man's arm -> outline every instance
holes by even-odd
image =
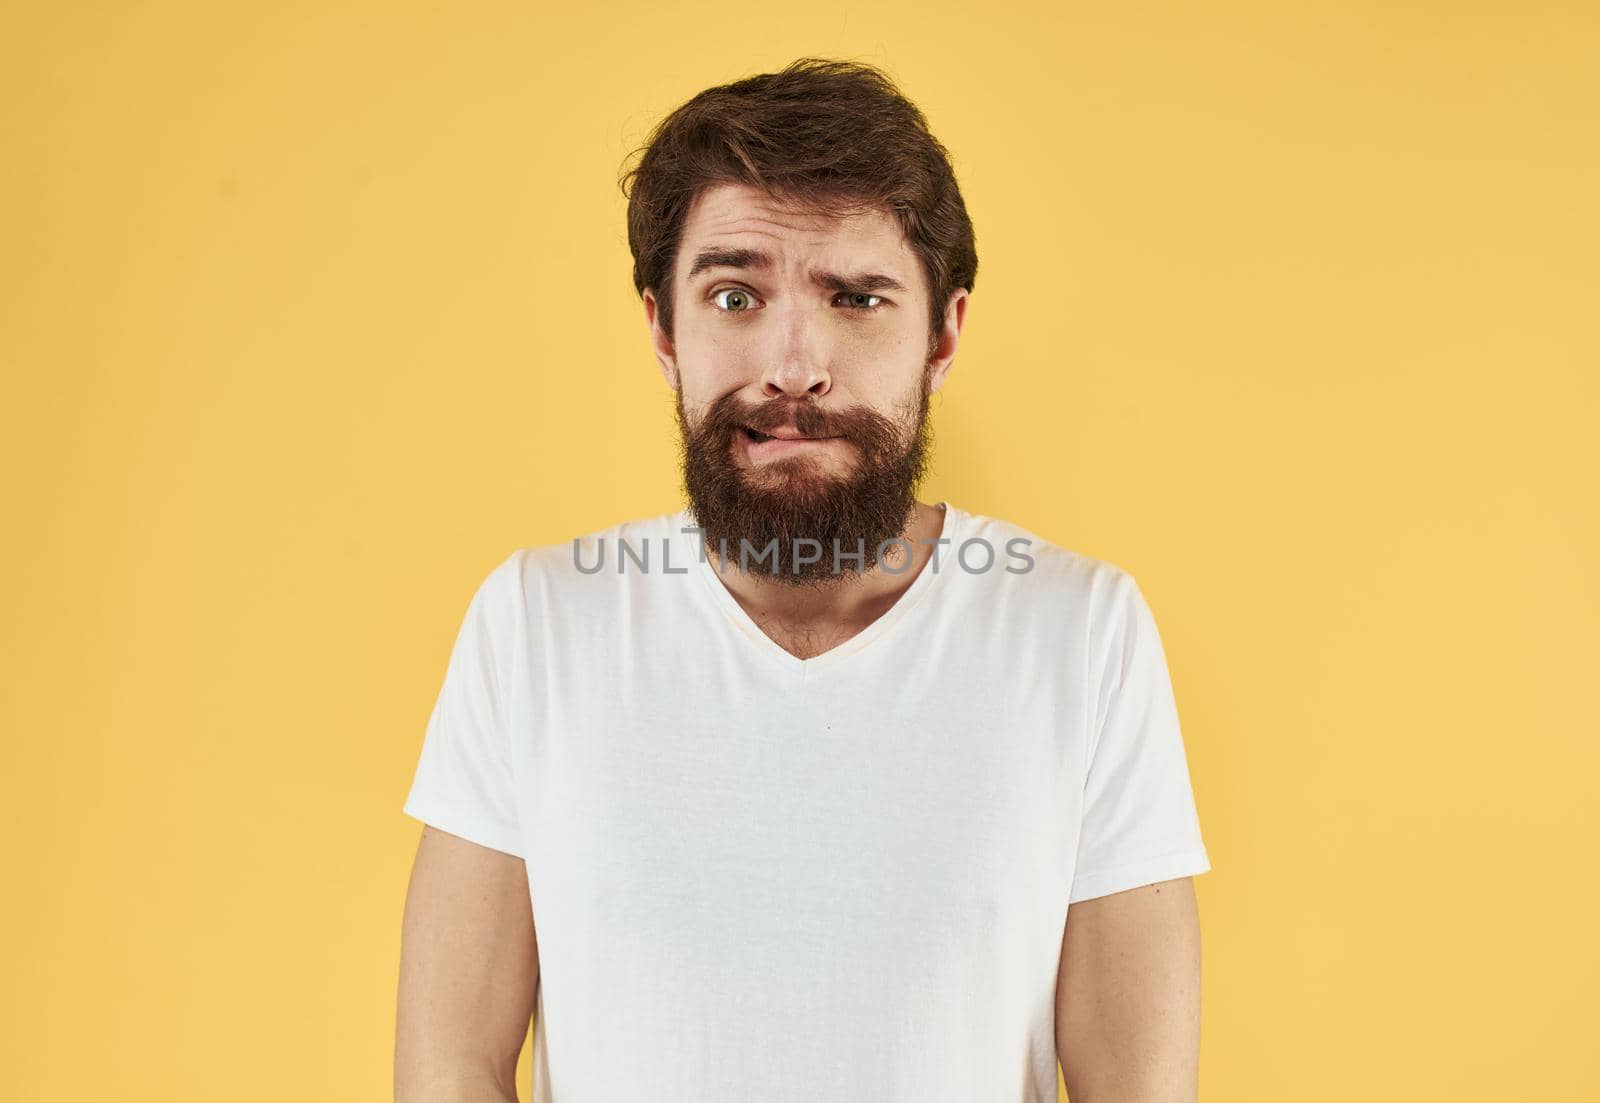
[[[1192,878],[1184,877],[1077,902],[1069,907],[1056,993],[1056,1048],[1071,1103],[1195,1103],[1198,1091],[1201,961],[1199,920]]]
[[[538,952],[524,860],[425,825],[414,862],[404,912],[398,994],[394,1079],[396,1103],[516,1103],[515,1074],[518,1057],[532,1017],[538,980]]]

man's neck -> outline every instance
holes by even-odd
[[[918,501],[913,506],[911,519],[902,535],[910,546],[909,567],[905,547],[897,544],[886,550],[884,564],[816,586],[794,586],[759,574],[740,571],[733,557],[718,573],[728,589],[757,624],[775,626],[788,633],[801,632],[824,637],[855,634],[891,607],[919,575],[933,554],[935,542],[944,527],[945,511]],[[707,554],[714,569],[718,569],[718,555],[708,544]]]

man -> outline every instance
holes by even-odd
[[[874,68],[805,58],[783,70],[702,92],[661,123],[628,178],[630,247],[655,355],[678,404],[688,508],[512,554],[490,572],[467,607],[404,810],[425,823],[405,910],[396,1059],[397,1099],[513,1101],[516,1058],[536,1004],[534,1099],[557,1103],[815,1101],[1044,1103],[1055,1098],[1058,1058],[1074,1103],[1192,1100],[1196,1097],[1200,963],[1193,876],[1207,868],[1170,681],[1152,613],[1130,574],[994,518],[914,498],[926,461],[928,396],[943,384],[955,355],[977,269],[972,229],[947,159],[919,112]]]

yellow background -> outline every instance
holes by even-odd
[[[1600,14],[1592,3],[553,5],[11,3],[0,16],[3,458],[5,960],[0,1095],[19,1100],[388,1099],[400,910],[418,826],[399,812],[451,641],[474,586],[507,552],[677,506],[676,430],[630,282],[618,169],[655,119],[699,89],[815,53],[883,64],[925,111],[952,154],[978,233],[981,272],[954,374],[935,406],[936,469],[921,496],[1004,517],[1135,573],[1164,630],[1213,872],[1197,880],[1205,932],[1203,1100],[1581,1100],[1597,1092],[1597,564]]]

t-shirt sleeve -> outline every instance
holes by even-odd
[[[1163,646],[1151,611],[1137,583],[1125,570],[1116,570],[1098,641],[1091,640],[1091,733],[1077,861],[1069,904],[1152,883],[1205,872],[1211,868],[1201,834],[1173,690]]]
[[[521,551],[508,557],[485,578],[470,601],[451,651],[442,685],[429,718],[411,786],[402,810],[406,815],[444,831],[495,850],[523,857],[507,712],[508,688],[522,604]]]

